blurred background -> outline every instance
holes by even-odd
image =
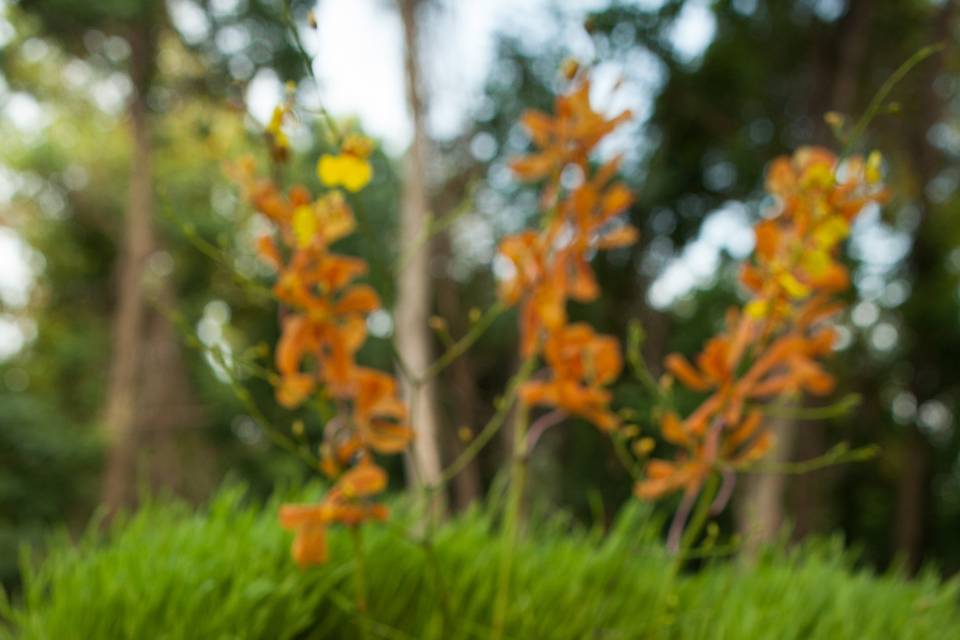
[[[251,250],[261,228],[224,172],[224,163],[249,152],[265,158],[263,126],[293,80],[299,121],[290,132],[296,156],[286,176],[316,187],[312,163],[329,144],[314,119],[320,106],[377,140],[374,182],[353,200],[361,229],[343,248],[371,262],[370,279],[391,309],[397,301],[392,271],[403,251],[396,244],[403,195],[418,189],[444,228],[428,246],[432,311],[447,324],[433,336],[435,353],[495,300],[496,240],[533,219],[537,194],[513,180],[505,161],[528,147],[516,119],[528,106],[547,110],[563,84],[557,70],[567,56],[596,65],[593,95],[604,110],[631,109],[636,117],[601,152],[626,152],[623,174],[638,196],[629,216],[642,231],[640,244],[596,257],[604,297],[572,313],[622,337],[631,318],[644,323],[644,353],[656,373],[669,351],[696,352],[721,323],[725,308],[740,302],[735,265],[753,249],[752,224],[765,208],[763,174],[769,160],[807,143],[837,146],[823,116],[832,110],[855,121],[891,73],[916,51],[938,41],[947,45],[906,76],[869,128],[863,147],[882,150],[894,199],[882,210],[867,210],[857,221],[847,252],[855,284],[831,369],[840,375],[836,400],[857,393],[861,404],[844,416],[821,420],[784,420],[776,426],[782,461],[814,458],[839,442],[881,446],[876,459],[795,477],[763,476],[742,484],[723,526],[731,533],[757,524],[770,533],[787,524],[790,537],[838,533],[872,565],[960,569],[960,405],[960,107],[956,3],[951,0],[567,0],[296,0],[289,6],[278,0],[0,0],[0,519],[0,580],[17,583],[17,549],[61,528],[80,532],[93,515],[135,505],[140,495],[172,493],[200,503],[227,478],[245,483],[256,497],[309,477],[309,470],[268,443],[264,423],[288,430],[300,418],[312,434],[322,428],[316,416],[279,410],[254,365],[268,366],[278,329],[275,305],[263,291],[270,278]],[[605,436],[586,424],[547,432],[533,457],[532,495],[545,508],[569,510],[584,521],[608,520],[629,497],[631,484]],[[493,411],[493,400],[517,364],[515,317],[507,315],[440,379],[434,411],[443,459],[450,460]],[[451,508],[463,508],[484,495],[502,464],[509,438],[492,444],[450,487]],[[371,317],[363,361],[389,369],[393,318],[386,310]],[[637,383],[624,379],[615,388],[618,406],[643,412],[647,399]],[[424,142],[425,171],[404,180],[404,157],[413,140]],[[305,67],[287,23],[294,23],[313,68]]]

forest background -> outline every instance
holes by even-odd
[[[599,97],[622,85],[610,109],[629,106],[637,118],[613,143],[627,152],[623,173],[637,197],[628,217],[642,231],[639,244],[595,258],[603,298],[573,313],[605,332],[624,335],[631,318],[643,323],[643,354],[656,373],[667,352],[696,353],[740,296],[733,265],[754,247],[751,226],[764,209],[763,176],[769,159],[805,144],[836,144],[825,113],[856,118],[899,64],[932,42],[947,45],[904,78],[869,128],[867,143],[883,152],[895,200],[856,222],[849,247],[854,288],[831,370],[839,375],[839,397],[855,409],[822,419],[786,419],[778,426],[780,460],[812,459],[839,443],[880,446],[876,458],[795,477],[769,477],[741,488],[722,526],[730,532],[746,526],[737,505],[755,504],[767,532],[789,523],[791,538],[838,531],[877,568],[901,561],[912,571],[929,561],[950,574],[960,569],[960,439],[957,432],[960,347],[960,133],[955,3],[929,0],[716,0],[490,4],[435,0],[397,4],[326,1],[317,8],[318,29],[307,25],[308,3],[261,0],[150,1],[25,0],[0,3],[0,344],[0,578],[17,584],[17,548],[58,527],[83,528],[97,508],[130,507],[142,491],[171,492],[200,503],[227,478],[242,481],[259,497],[301,482],[309,475],[296,460],[275,449],[235,386],[234,367],[264,360],[278,333],[276,313],[252,283],[267,276],[252,250],[258,228],[223,169],[223,160],[263,149],[262,128],[289,80],[305,110],[327,106],[378,140],[373,183],[351,201],[362,223],[348,250],[365,258],[388,310],[399,303],[392,267],[407,257],[397,242],[413,190],[439,232],[428,242],[427,287],[431,292],[429,348],[439,354],[449,336],[461,336],[495,297],[495,270],[489,269],[498,238],[522,227],[536,208],[535,193],[512,179],[505,162],[528,145],[516,122],[526,107],[549,109],[564,58],[596,59]],[[584,522],[609,521],[630,495],[630,483],[606,438],[588,427],[548,431],[532,461],[529,493],[542,509],[568,509]],[[438,380],[432,410],[438,455],[449,462],[493,412],[494,399],[515,367],[516,318],[506,314]],[[509,453],[508,432],[452,482],[447,499],[460,510],[486,494]],[[371,318],[364,360],[389,369],[394,316],[384,311]],[[290,429],[297,417],[274,406],[271,385],[252,376],[239,380],[270,422]],[[386,34],[384,43],[351,49],[333,34],[346,10],[365,20],[356,33]],[[313,158],[329,143],[306,121],[291,135],[294,148]],[[405,151],[415,138],[424,143],[424,181],[404,180]],[[614,387],[618,404],[643,407],[644,394],[626,378]],[[286,20],[294,20],[318,75],[308,74]],[[479,25],[490,35],[451,43],[450,32]],[[356,102],[337,104],[337,86],[356,87]],[[411,75],[417,80],[418,107],[402,89]],[[304,160],[289,170],[307,179],[314,169]],[[330,68],[346,68],[355,85],[337,85],[341,74]],[[404,469],[391,469],[399,488]]]

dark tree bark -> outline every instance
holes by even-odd
[[[908,268],[914,284],[914,295],[922,295],[942,263],[943,258],[936,244],[929,236],[924,222],[933,214],[935,205],[928,199],[926,187],[936,175],[943,159],[941,153],[928,141],[927,131],[940,120],[944,109],[942,99],[934,89],[935,80],[945,69],[946,52],[940,52],[934,61],[929,61],[917,71],[919,92],[915,97],[922,112],[913,120],[917,127],[910,133],[911,161],[916,170],[917,188],[916,200],[919,205],[921,222],[917,230],[908,260]],[[928,535],[927,526],[932,519],[933,503],[930,499],[933,461],[932,446],[914,424],[908,436],[899,476],[895,534],[895,545],[908,570],[914,572],[919,569]],[[915,341],[911,363],[914,374],[911,389],[919,405],[936,395],[936,375],[926,375],[931,371],[935,372],[938,350],[935,331],[924,330],[922,319],[914,318]],[[935,15],[930,28],[933,42],[954,43],[950,38],[957,14],[957,0],[948,0]]]
[[[478,398],[477,385],[470,354],[466,353],[452,363],[443,389],[450,406],[449,414],[453,419],[446,423],[454,427],[444,429],[447,459],[451,461],[463,452],[465,446],[459,435],[459,428],[476,429]],[[437,279],[437,300],[439,313],[449,323],[451,335],[458,336],[466,333],[468,326],[466,315],[467,311],[461,307],[457,283],[448,276]],[[453,504],[457,510],[463,510],[480,498],[482,491],[482,481],[478,462],[475,457],[452,481]],[[438,256],[450,258],[449,238],[444,235],[437,239],[441,249],[437,251]]]

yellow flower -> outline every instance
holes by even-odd
[[[769,312],[770,306],[766,300],[760,299],[756,299],[749,302],[745,307],[745,311],[748,316],[755,319],[761,319],[767,316]]]
[[[809,288],[801,282],[791,273],[787,272],[783,272],[777,277],[777,281],[790,297],[796,299],[800,299],[808,296],[811,292]]]
[[[320,180],[327,186],[333,187],[340,186],[351,192],[357,192],[369,183],[373,174],[372,167],[368,160],[369,156],[373,149],[373,144],[370,139],[358,134],[349,134],[341,145],[341,151],[338,155],[325,154],[318,160],[317,171]]]
[[[337,192],[331,192],[319,199],[316,204],[316,213],[325,241],[331,243],[352,233],[355,228],[355,220],[350,209],[341,193]]]
[[[285,149],[289,148],[289,140],[282,128],[283,120],[286,114],[287,110],[284,105],[278,105],[274,110],[271,119],[266,128],[266,130],[272,137],[277,148],[281,149]]]
[[[303,248],[311,244],[316,236],[318,228],[317,219],[312,205],[303,205],[296,208],[293,215],[292,226],[298,247]]]
[[[828,217],[822,224],[820,224],[813,233],[813,240],[815,245],[822,250],[829,251],[849,234],[850,229],[849,225],[842,216],[837,215]]]
[[[292,218],[292,227],[298,248],[305,248],[317,240],[321,240],[326,246],[353,232],[355,225],[355,220],[351,211],[340,192],[331,192],[318,199],[315,203],[302,205],[295,209]]]
[[[337,155],[326,154],[322,155],[318,162],[317,169],[318,176],[324,185],[331,187],[341,186],[351,192],[357,192],[370,182],[373,172],[370,163],[365,159],[359,158],[353,155],[341,153]]]
[[[341,150],[343,154],[350,155],[362,159],[367,159],[373,150],[373,142],[367,137],[357,134],[351,134],[346,137],[341,146]]]
[[[639,456],[643,457],[651,453],[655,447],[655,442],[653,438],[649,437],[643,437],[633,443],[633,451]]]
[[[879,183],[882,179],[882,166],[883,158],[879,151],[873,151],[868,155],[865,171],[865,176],[868,183],[872,185]]]

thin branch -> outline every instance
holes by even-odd
[[[441,474],[438,485],[443,485],[459,473],[479,452],[499,430],[502,426],[519,392],[521,385],[529,379],[536,361],[535,357],[529,357],[521,366],[517,373],[512,379],[504,395],[499,402],[497,410],[485,426],[460,454]]]
[[[719,515],[724,510],[732,496],[736,485],[736,473],[731,469],[724,469],[722,472],[722,482],[721,487],[709,510],[709,515],[714,516]]]
[[[763,463],[755,463],[743,466],[728,465],[724,467],[746,473],[767,473],[800,475],[831,466],[844,463],[865,461],[876,457],[880,451],[879,445],[870,445],[851,450],[846,442],[842,442],[832,448],[821,456],[803,461],[778,463],[773,462]]]
[[[315,84],[319,84],[313,69],[313,60],[306,50],[303,42],[293,18],[289,0],[286,0],[283,5],[283,21],[291,34],[297,52],[300,57],[306,71]],[[338,126],[330,113],[321,104],[319,109],[327,126],[335,139],[339,140],[341,136]]]
[[[527,454],[530,454],[544,432],[566,419],[569,415],[564,411],[559,409],[555,409],[542,415],[533,422],[529,428],[527,444]]]
[[[890,75],[872,99],[868,107],[852,131],[841,156],[846,156],[852,149],[863,135],[867,127],[875,117],[894,88],[910,71],[923,61],[946,48],[944,43],[937,43],[925,47],[917,51]]]
[[[672,554],[678,554],[680,547],[680,543],[683,536],[685,526],[699,494],[699,490],[686,490],[680,504],[677,509],[671,522],[667,539],[667,551]]]
[[[431,380],[462,355],[479,339],[498,317],[506,311],[507,307],[500,302],[495,302],[473,325],[467,333],[449,348],[422,374],[414,378],[421,383]]]
[[[858,406],[863,398],[858,394],[852,393],[845,396],[835,403],[820,407],[787,407],[780,405],[754,405],[760,409],[766,417],[783,418],[801,420],[820,420],[838,417],[846,415]]]

